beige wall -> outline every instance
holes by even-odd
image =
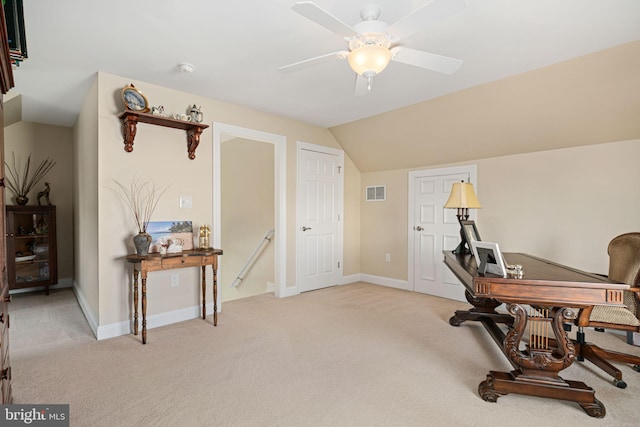
[[[403,280],[407,280],[407,190],[408,192],[407,170],[400,171],[389,171],[374,173],[363,173],[359,199],[361,203],[361,273]],[[365,202],[365,187],[379,185],[386,185],[386,201]],[[391,253],[391,262],[387,263],[384,258],[387,253]]]
[[[640,230],[640,193],[635,185],[640,181],[640,168],[636,165],[640,155],[640,140],[627,141],[478,160],[478,196],[484,208],[478,211],[479,232],[483,239],[498,241],[505,251],[530,253],[587,271],[607,273],[608,266],[607,245],[612,238],[623,233]]]
[[[274,289],[268,289],[267,282],[274,283],[274,242],[267,244],[251,268],[245,275],[243,280],[236,287],[230,287],[260,242],[264,242],[264,237],[267,231],[275,227],[274,216],[275,209],[274,196],[274,144],[235,138],[221,144],[221,203],[222,211],[221,226],[223,231],[221,240],[224,251],[224,267],[221,271],[219,277],[221,300],[226,301],[264,293]]]
[[[343,275],[348,276],[361,273],[361,225],[360,220],[361,216],[360,199],[359,200],[361,181],[361,175],[350,158],[345,153],[344,160],[345,177],[344,182],[344,227],[343,258],[344,262]]]
[[[121,121],[116,117],[123,109],[120,93],[123,87],[131,83],[130,79],[99,72],[98,79],[97,140],[91,140],[92,117],[80,117],[75,129],[83,128],[83,135],[79,135],[75,143],[91,143],[97,146],[92,154],[88,149],[83,160],[90,164],[98,158],[96,186],[78,187],[81,199],[91,199],[91,191],[97,192],[97,230],[89,219],[79,226],[79,233],[84,236],[97,232],[97,249],[78,253],[79,262],[91,264],[97,259],[97,284],[99,291],[99,326],[129,321],[131,310],[128,270],[124,264],[123,256],[133,251],[131,239],[135,229],[131,219],[112,190],[115,179],[128,184],[134,177],[152,181],[159,186],[171,185],[158,204],[153,220],[172,219],[193,221],[194,230],[202,224],[212,224],[212,127],[204,131],[194,160],[188,160],[186,146],[186,131],[144,124],[138,126],[133,152],[128,154],[123,149]],[[300,140],[335,148],[341,148],[328,130],[270,114],[137,81],[133,81],[153,105],[163,104],[167,112],[183,111],[195,103],[203,109],[205,123],[219,122],[285,136],[287,140],[287,285],[295,286],[295,223],[296,141]],[[197,269],[181,269],[179,287],[170,287],[170,272],[157,272],[151,277],[148,311],[150,315],[197,306],[199,299]],[[350,167],[346,187],[353,190],[359,179],[357,169]],[[193,199],[193,209],[179,209],[178,200],[181,195],[190,195]],[[359,241],[346,243],[352,253],[345,254],[345,259],[356,260],[359,252]],[[344,213],[349,219],[351,228],[358,223],[353,213]],[[223,270],[226,255],[220,259]]]
[[[640,223],[635,213],[640,212],[640,194],[634,186],[640,179],[640,170],[637,166],[637,160],[640,156],[640,140],[626,141],[484,159],[472,163],[478,165],[477,195],[484,208],[478,211],[477,225],[484,241],[497,241],[505,252],[525,252],[588,271],[606,274],[608,263],[606,249],[608,242],[618,234],[640,230]],[[408,169],[362,174],[361,195],[361,241],[362,273],[404,280],[408,278],[407,239],[408,202],[407,195]],[[388,198],[386,202],[365,202],[363,194],[365,186],[387,184]],[[386,252],[392,252],[392,263],[383,263]]]
[[[99,221],[98,198],[98,172],[99,168],[98,153],[98,80],[95,79],[86,97],[73,130],[73,139],[74,163],[73,172],[74,216],[74,245],[75,249],[74,258],[75,262],[74,285],[79,299],[90,311],[85,310],[85,314],[94,329],[98,326],[99,312],[98,239]]]
[[[73,255],[74,251],[73,240],[72,185],[73,156],[72,147],[72,132],[70,128],[19,121],[5,128],[5,161],[12,166],[14,153],[17,166],[23,171],[29,154],[31,156],[30,177],[41,161],[49,157],[56,163],[48,174],[34,187],[28,195],[29,199],[28,205],[38,205],[37,193],[43,190],[45,181],[50,183],[50,202],[56,206],[58,265],[58,278],[60,282],[66,280],[70,282],[73,276]],[[15,204],[14,196],[11,191],[5,191],[6,204]]]

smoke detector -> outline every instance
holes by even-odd
[[[183,63],[179,63],[178,66],[179,70],[183,73],[192,74],[195,68],[194,65],[184,62]]]

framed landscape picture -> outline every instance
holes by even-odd
[[[193,239],[193,227],[191,221],[159,221],[157,222],[151,222],[147,223],[147,232],[152,236],[152,242],[149,251],[150,253],[159,252],[162,245],[170,248],[173,243],[174,247],[181,246],[183,250],[190,250],[194,248]]]

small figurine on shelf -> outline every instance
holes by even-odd
[[[37,197],[38,205],[41,206],[42,204],[41,199],[44,199],[44,201],[47,206],[51,206],[52,205],[49,198],[50,190],[50,184],[47,182],[45,182],[45,189],[42,191],[38,192]]]
[[[191,117],[191,121],[197,123],[201,123],[203,120],[203,115],[201,111],[200,107],[196,107],[195,103],[189,110],[189,114]]]
[[[35,232],[36,232],[36,235],[44,235],[48,233],[48,225],[44,218],[38,222]]]
[[[165,116],[164,110],[164,106],[160,105],[160,106],[151,108],[151,112],[154,116],[155,115],[163,117]]]

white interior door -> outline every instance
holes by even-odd
[[[343,152],[325,147],[299,142],[298,146],[297,209],[297,284],[300,292],[308,291],[340,284],[342,276],[342,227],[343,205],[342,201],[343,187]]]
[[[460,240],[460,227],[456,217],[456,210],[443,208],[449,196],[453,183],[462,181],[469,182],[475,182],[475,167],[471,166],[411,172],[409,179],[410,197],[409,234],[409,275],[414,291],[456,300],[464,301],[464,288],[444,264],[442,250],[454,250]]]

